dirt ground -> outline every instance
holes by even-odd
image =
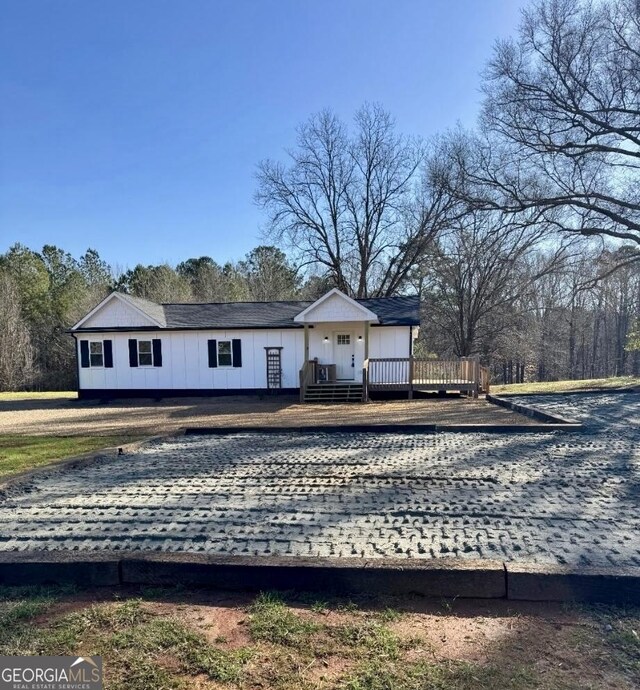
[[[278,595],[254,595],[220,591],[188,592],[180,589],[90,590],[73,594],[23,590],[0,590],[0,616],[6,619],[8,628],[0,642],[1,653],[28,653],[103,654],[107,688],[134,690],[161,688],[184,690],[188,688],[254,690],[423,690],[532,690],[632,690],[640,678],[638,661],[637,608],[587,607],[495,600],[438,600],[409,597],[358,598],[354,600],[323,598],[322,594]]]
[[[185,427],[281,427],[373,424],[531,424],[531,419],[487,402],[463,397],[431,398],[413,400],[377,401],[364,404],[300,404],[294,397],[265,398],[235,396],[214,398],[177,398],[158,401],[148,400],[117,401],[106,403],[65,398],[51,399],[25,398],[0,401],[0,434],[57,435],[108,435],[169,433]]]

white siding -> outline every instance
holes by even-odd
[[[405,358],[410,356],[410,327],[376,327],[374,326],[370,328],[370,339],[369,354],[371,358]]]
[[[82,340],[112,339],[114,368],[80,368],[80,389],[262,389],[266,388],[266,361],[265,346],[270,345],[282,347],[282,387],[287,388],[298,388],[299,372],[302,365],[303,349],[303,332],[295,330],[214,331],[180,331],[77,334],[78,342]],[[162,344],[163,367],[129,367],[128,342],[129,338],[142,339],[161,338]],[[224,340],[238,338],[242,341],[242,367],[208,367],[208,339]]]
[[[350,333],[354,337],[355,371],[355,380],[361,380],[364,357],[364,325],[360,322],[316,324],[309,332],[309,359],[318,359],[319,363],[324,364],[334,363],[334,350],[335,334],[340,333]],[[401,327],[381,327],[371,326],[369,340],[369,358],[377,358],[410,357],[410,328],[405,326]],[[362,336],[362,340],[357,339]]]
[[[78,341],[85,339],[90,340],[109,339],[113,341],[113,368],[80,368],[80,388],[85,389],[263,389],[267,388],[265,346],[282,346],[282,388],[297,388],[299,384],[299,371],[303,363],[304,336],[301,328],[280,330],[178,331],[77,334]],[[332,363],[332,350],[333,334],[337,331],[351,332],[355,339],[357,378],[361,372],[364,353],[364,340],[358,341],[358,335],[365,336],[362,323],[323,324],[310,330],[310,358],[317,358],[322,363]],[[370,357],[409,357],[409,327],[370,327]],[[129,367],[128,342],[129,338],[143,339],[160,338],[162,342],[163,367]],[[208,339],[224,340],[238,338],[242,341],[242,368],[208,367]],[[324,343],[325,335],[329,336],[329,346]]]
[[[305,317],[305,321],[309,323],[322,322],[341,322],[362,321],[364,317],[363,311],[340,294],[333,294],[320,304],[308,312]]]
[[[148,327],[157,325],[138,311],[118,298],[113,298],[105,304],[82,325],[83,328],[108,328],[116,325],[120,327]]]

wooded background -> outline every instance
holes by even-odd
[[[220,265],[210,257],[122,270],[107,265],[93,248],[78,258],[51,244],[34,250],[16,242],[0,259],[0,390],[74,388],[75,382],[74,340],[65,331],[113,288],[160,302],[314,299],[334,286],[357,298],[419,292],[423,304],[422,325],[416,353],[428,357],[477,356],[492,369],[494,380],[506,382],[640,375],[640,0],[614,0],[592,4],[565,0],[535,1],[523,14],[518,36],[498,43],[481,79],[485,99],[477,126],[472,132],[457,128],[428,140],[398,132],[392,115],[377,104],[364,104],[349,125],[327,110],[314,115],[299,127],[297,145],[280,159],[259,162],[255,200],[269,219],[263,243],[241,260]]]

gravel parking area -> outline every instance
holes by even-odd
[[[535,405],[586,421],[587,431],[526,434],[440,433],[435,435],[354,433],[243,433],[186,437],[147,445],[133,455],[103,460],[71,470],[58,469],[8,489],[0,501],[0,550],[129,550],[182,551],[250,555],[437,558],[452,557],[576,565],[640,567],[640,396],[632,393],[535,397]]]
[[[295,397],[281,396],[261,399],[245,396],[231,396],[214,398],[176,398],[159,401],[147,400],[119,401],[101,404],[95,401],[80,401],[70,398],[0,401],[0,434],[51,435],[112,435],[165,434],[186,427],[283,427],[372,424],[528,424],[533,421],[522,415],[500,408],[481,399],[455,397],[371,402],[366,404],[300,404]]]

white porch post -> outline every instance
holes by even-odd
[[[309,361],[309,325],[306,323],[304,323],[304,361],[305,363]]]
[[[364,360],[367,360],[369,357],[369,344],[370,322],[366,320],[364,327]]]

